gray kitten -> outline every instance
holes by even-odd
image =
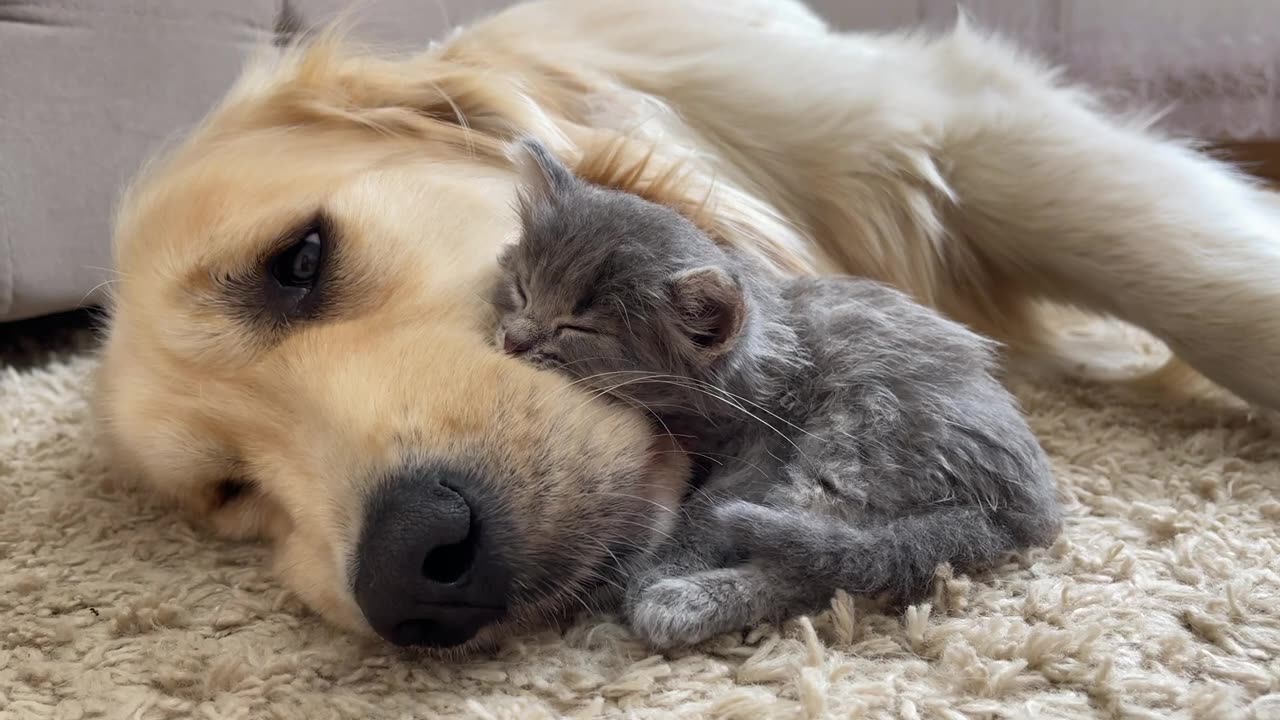
[[[520,145],[527,186],[520,201],[524,236],[502,256],[503,278],[492,297],[500,315],[499,342],[507,352],[586,382],[623,401],[645,408],[702,463],[670,539],[639,564],[616,569],[629,577],[622,610],[635,631],[657,648],[692,643],[765,620],[819,610],[837,589],[913,602],[927,592],[939,563],[950,563],[962,572],[990,568],[1015,550],[1051,543],[1060,530],[1060,513],[1049,463],[1010,394],[994,376],[993,344],[880,283],[855,278],[778,279],[745,255],[722,247],[672,209],[578,179],[536,141]]]

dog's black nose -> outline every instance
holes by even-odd
[[[479,478],[469,473],[437,467],[413,467],[382,481],[370,495],[358,549],[354,592],[360,608],[375,631],[393,644],[447,647],[462,644],[505,614],[509,575],[492,537]]]

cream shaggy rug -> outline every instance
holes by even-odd
[[[263,550],[205,538],[112,481],[91,449],[84,390],[93,362],[87,354],[14,350],[0,357],[0,718],[555,718],[1174,718],[1278,720],[1280,709],[1280,440],[1241,410],[1207,403],[1159,406],[1086,384],[1018,385],[1019,394],[1056,466],[1071,516],[1061,542],[985,578],[946,577],[932,602],[895,617],[841,596],[820,616],[717,640],[694,651],[652,656],[610,620],[583,620],[563,632],[546,631],[513,641],[496,656],[453,665],[416,658],[334,633],[309,614],[263,569]]]

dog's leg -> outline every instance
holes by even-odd
[[[952,62],[972,62],[973,76],[998,78],[996,90],[956,99],[939,157],[956,200],[954,217],[961,232],[982,257],[1035,292],[1121,317],[1154,333],[1191,366],[1246,399],[1280,409],[1280,214],[1273,198],[1222,164],[1177,144],[1157,137],[1138,123],[1123,123],[1094,110],[1082,94],[1058,86],[994,42],[957,32]]]

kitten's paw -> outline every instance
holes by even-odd
[[[716,519],[726,529],[737,531],[747,531],[764,523],[771,523],[778,511],[759,504],[743,500],[732,500],[716,506],[713,511]]]
[[[730,545],[737,550],[746,552],[752,555],[769,554],[776,549],[777,543],[788,535],[791,527],[796,522],[787,513],[751,502],[735,500],[714,508],[715,517]]]
[[[642,592],[630,611],[629,621],[634,632],[653,648],[661,649],[696,644],[719,633],[714,621],[717,600],[697,582],[680,578],[669,578],[652,584]]]

